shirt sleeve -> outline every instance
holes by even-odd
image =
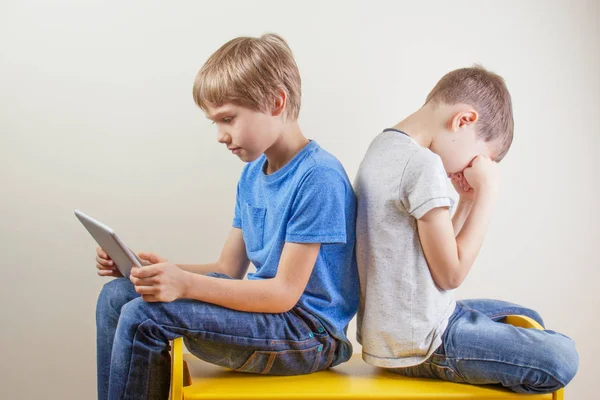
[[[242,227],[241,217],[240,196],[240,183],[238,182],[236,194],[236,201],[234,213],[234,217],[232,225],[234,228],[238,228],[241,229]]]
[[[427,149],[420,149],[411,158],[408,163],[402,176],[400,193],[401,201],[408,213],[417,219],[422,218],[426,213],[435,208],[442,207],[450,208],[453,201],[449,193],[446,173],[441,159],[439,156]]]
[[[293,200],[286,229],[286,242],[305,243],[346,243],[346,223],[347,191],[352,189],[338,171],[330,168],[314,167],[305,175]]]

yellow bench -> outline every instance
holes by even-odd
[[[208,400],[286,399],[301,400],[352,399],[456,399],[487,400],[513,399],[548,400],[564,400],[563,390],[543,395],[530,395],[518,394],[497,386],[478,386],[454,383],[438,380],[414,378],[400,376],[372,366],[364,362],[359,354],[355,354],[350,361],[330,369],[308,375],[292,376],[268,376],[240,373],[207,363],[189,354],[184,355],[182,337],[173,341],[172,356],[171,400],[203,399]],[[525,316],[508,316],[506,322],[516,326],[541,329],[537,322]]]

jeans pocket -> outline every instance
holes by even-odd
[[[306,349],[300,350],[294,349],[279,351],[255,351],[242,366],[235,370],[241,372],[271,375],[300,375],[315,372],[319,365],[323,346],[319,345]]]
[[[248,251],[257,251],[263,248],[264,230],[266,210],[265,208],[260,208],[251,206],[246,203],[243,208],[242,217],[242,234]]]

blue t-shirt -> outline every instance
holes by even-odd
[[[249,274],[249,279],[268,279],[276,276],[281,255],[285,242],[304,243],[321,243],[321,247],[310,279],[297,305],[317,317],[333,337],[339,339],[336,364],[350,358],[352,347],[346,336],[347,325],[357,311],[359,302],[359,290],[355,248],[356,200],[351,184],[341,163],[332,155],[321,148],[315,141],[311,141],[282,168],[268,176],[264,172],[267,160],[264,155],[245,166],[239,181],[233,226],[242,230],[248,257],[258,270]]]

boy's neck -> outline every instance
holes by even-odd
[[[426,148],[430,148],[433,140],[443,127],[440,123],[440,116],[438,112],[438,109],[430,104],[426,104],[418,110],[392,127],[405,133],[414,140],[421,146]]]
[[[268,149],[264,153],[267,159],[267,164],[265,172],[268,175],[277,171],[287,164],[297,153],[309,143],[309,141],[303,134],[297,121],[293,121],[285,124],[282,132],[276,142]]]

